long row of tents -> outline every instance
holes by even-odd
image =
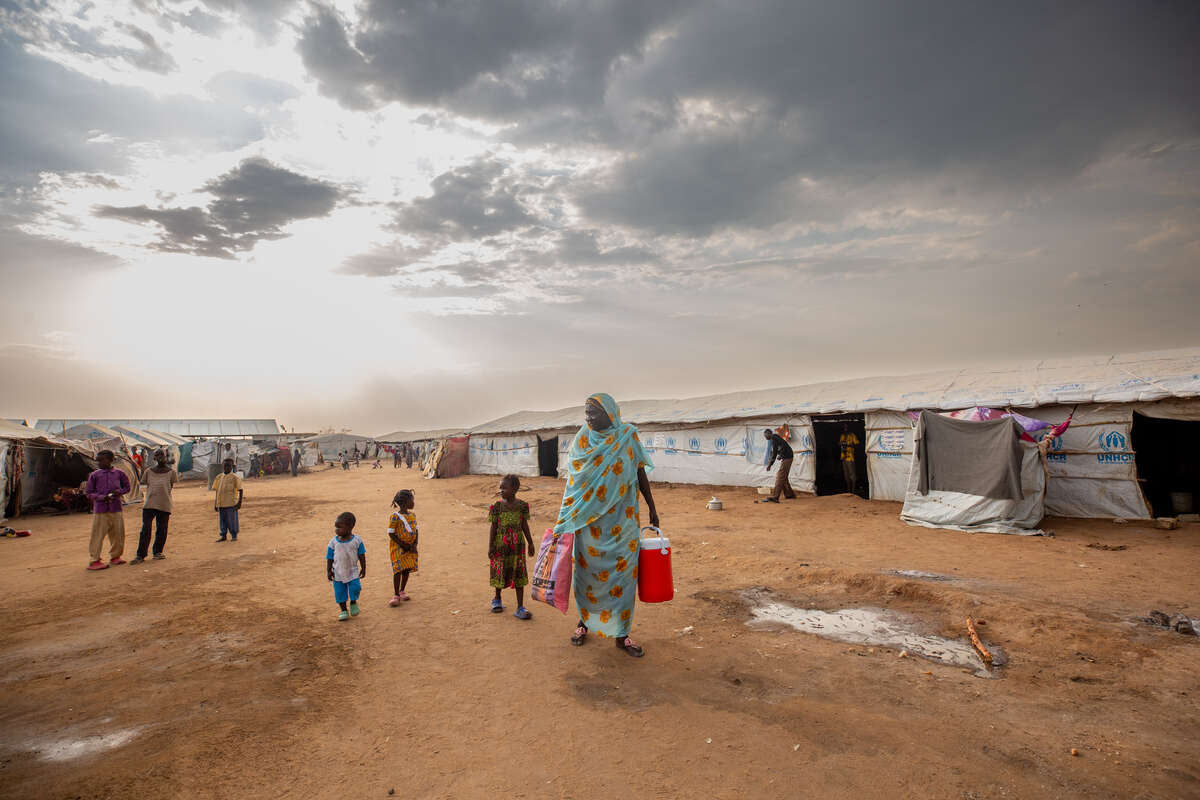
[[[796,490],[820,495],[845,491],[838,444],[843,432],[855,433],[859,492],[871,499],[907,502],[915,525],[925,516],[940,525],[948,520],[976,530],[1031,527],[1046,514],[1074,517],[1141,519],[1197,510],[1195,498],[1200,496],[1200,348],[1102,357],[1044,360],[1009,369],[964,369],[895,377],[865,378],[675,400],[637,400],[621,402],[623,420],[636,424],[656,466],[651,480],[677,483],[756,487],[771,485],[775,476],[765,468],[767,442],[761,431],[787,428],[796,455],[790,481]],[[1030,430],[1033,447],[1024,470],[1033,502],[1020,509],[969,497],[917,496],[912,485],[917,415],[924,410],[978,421],[1014,412]],[[465,431],[471,474],[565,475],[565,453],[582,420],[582,405],[550,411],[521,411]]]

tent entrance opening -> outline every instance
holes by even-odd
[[[538,437],[538,453],[539,475],[545,477],[558,477],[558,459],[559,451],[558,436],[546,438]]]
[[[1131,433],[1138,479],[1147,501],[1156,517],[1200,512],[1200,421],[1185,421],[1148,417],[1134,412]]]
[[[818,496],[851,492],[865,498],[869,496],[865,451],[866,440],[864,414],[839,414],[812,417],[814,434],[815,476],[815,491]],[[843,465],[851,456],[853,460],[850,473],[853,477],[853,488],[847,477],[847,468]]]

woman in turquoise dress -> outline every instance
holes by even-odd
[[[646,472],[654,467],[641,444],[635,426],[621,421],[619,407],[612,397],[603,393],[590,396],[585,405],[585,424],[575,436],[568,452],[568,479],[554,532],[574,532],[574,591],[580,619],[570,643],[582,646],[589,632],[614,639],[617,647],[633,657],[641,657],[645,651],[629,637],[636,597],[638,554],[641,521],[638,492],[645,498],[650,524],[658,527],[659,521]]]

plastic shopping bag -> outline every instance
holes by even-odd
[[[564,614],[568,613],[573,567],[573,533],[555,533],[547,528],[540,546],[530,583],[532,599],[546,603],[560,610]]]

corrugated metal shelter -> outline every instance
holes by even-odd
[[[788,424],[795,454],[791,483],[799,491],[816,492],[818,439],[813,422],[855,416],[864,430],[866,471],[872,499],[903,500],[913,448],[911,410],[949,411],[974,407],[1033,410],[1022,413],[1055,424],[1074,414],[1071,427],[1049,447],[1046,507],[1049,513],[1069,516],[1145,518],[1153,513],[1139,485],[1133,430],[1136,417],[1191,423],[1200,423],[1200,348],[1178,350],[1099,357],[1042,360],[1006,369],[949,370],[915,375],[866,378],[676,400],[625,401],[620,404],[623,420],[637,424],[655,463],[654,480],[704,484],[752,486],[770,485],[774,475],[765,471],[766,442],[760,430]],[[521,411],[471,429],[470,471],[486,474],[546,474],[545,448],[555,440],[559,463],[582,419],[582,405],[547,412]],[[1194,475],[1196,454],[1188,470]]]

